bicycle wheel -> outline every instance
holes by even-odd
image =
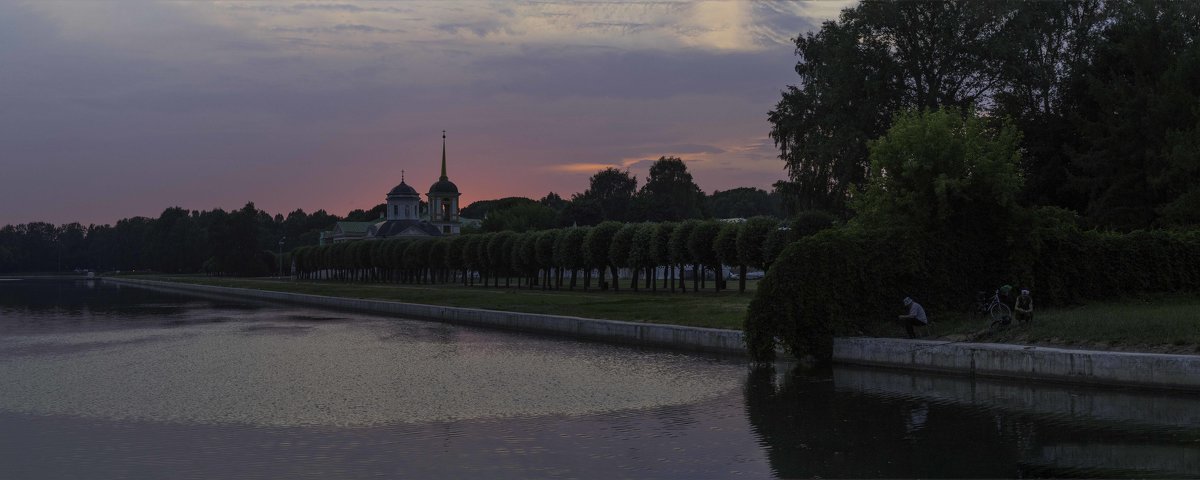
[[[993,325],[999,324],[1004,325],[1011,323],[1012,317],[1010,308],[1006,305],[1001,303],[993,304],[989,312]]]

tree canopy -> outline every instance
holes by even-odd
[[[636,191],[637,179],[628,172],[609,167],[593,175],[590,179],[588,188],[583,192],[574,195],[564,212],[564,220],[573,224],[591,226],[605,220],[626,221],[630,218],[630,207]]]
[[[704,212],[705,196],[688,171],[686,165],[679,157],[663,157],[653,162],[649,169],[649,175],[646,182],[637,193],[637,215],[638,219],[658,222],[665,221],[675,221],[702,217]]]
[[[900,112],[953,108],[971,110],[988,119],[1009,119],[1019,132],[1023,154],[1019,172],[1025,180],[1017,201],[1075,209],[1091,225],[1123,230],[1196,223],[1200,196],[1195,146],[1198,130],[1197,41],[1200,30],[1200,3],[1139,0],[1075,0],[1054,2],[894,1],[866,0],[843,10],[839,18],[796,38],[797,83],[787,88],[768,116],[771,135],[787,168],[789,180],[776,185],[788,214],[816,209],[845,215],[853,198],[873,174],[868,143],[884,134]]]
[[[1010,123],[995,129],[987,126],[983,119],[972,113],[948,108],[939,110],[901,113],[885,136],[870,143],[872,176],[865,192],[856,199],[854,206],[860,222],[875,225],[898,225],[938,231],[959,231],[984,228],[1009,218],[1017,207],[1017,199],[1022,185],[1018,170],[1020,162],[1019,133]]]

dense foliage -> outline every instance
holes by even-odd
[[[1200,292],[1200,231],[1139,231],[1125,234],[1082,229],[1069,225],[1040,226],[1025,233],[1006,256],[984,254],[972,243],[908,229],[869,230],[854,228],[832,229],[797,241],[787,248],[760,285],[746,321],[747,345],[757,360],[773,359],[776,336],[794,354],[829,358],[832,336],[861,334],[867,325],[889,321],[903,311],[899,300],[909,295],[920,302],[935,321],[941,315],[969,311],[976,291],[990,292],[1003,283],[1032,289],[1039,307],[1061,305],[1131,295],[1167,292]]]
[[[724,288],[725,267],[738,266],[745,249],[764,248],[767,244],[739,243],[743,224],[692,220],[680,223],[632,223],[606,222],[594,227],[570,227],[523,233],[509,232],[471,234],[451,237],[421,237],[345,242],[330,245],[300,247],[284,257],[289,273],[303,279],[401,283],[459,283],[495,286],[516,284],[530,288],[557,289],[592,288],[592,274],[599,274],[598,288],[609,289],[618,285],[611,280],[624,272],[634,289],[688,289],[684,278],[692,280],[692,291],[703,289],[707,277],[713,279],[717,290]],[[757,222],[776,229],[777,222]],[[759,236],[766,237],[772,233],[766,230]],[[763,258],[766,254],[760,253],[753,258]]]
[[[1141,228],[1194,227],[1200,219],[1200,107],[1200,7],[1197,3],[1138,0],[1031,2],[913,1],[864,0],[796,41],[798,86],[788,88],[770,115],[771,133],[788,168],[789,181],[775,187],[785,194],[784,209],[796,217],[789,229],[768,230],[746,260],[772,266],[752,303],[746,325],[748,346],[758,360],[771,359],[777,338],[792,352],[828,358],[832,336],[858,334],[869,324],[895,318],[902,297],[915,296],[932,315],[967,309],[975,294],[1005,283],[1029,287],[1042,307],[1131,294],[1200,290],[1200,232]],[[824,208],[852,218],[846,223],[798,211]],[[748,222],[738,242],[761,239],[764,231]]]
[[[1020,172],[1026,180],[1018,196],[1025,203],[1066,207],[1082,213],[1085,224],[1121,230],[1196,223],[1200,180],[1197,140],[1200,136],[1200,42],[1200,3],[1144,0],[1085,0],[1049,2],[908,1],[863,0],[817,30],[796,38],[798,86],[789,87],[769,116],[772,136],[788,169],[790,182],[781,186],[792,209],[825,209],[848,214],[852,196],[869,181],[869,142],[881,136],[903,112],[952,108],[979,111],[986,119],[1009,119],[1022,136]]]
[[[263,252],[279,252],[279,240],[284,240],[283,250],[317,243],[320,231],[329,229],[341,218],[319,211],[309,214],[299,209],[287,215],[271,215],[256,209],[251,202],[241,209],[229,212],[219,209],[207,211],[189,211],[176,207],[168,208],[157,218],[136,217],[120,220],[114,225],[92,225],[85,227],[77,223],[56,226],[45,223],[10,225],[0,228],[0,272],[28,272],[85,269],[100,271],[116,271],[149,270],[172,273],[207,271],[220,274],[259,275],[277,271],[278,263]]]

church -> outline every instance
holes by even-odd
[[[368,240],[401,237],[419,237],[457,235],[461,233],[461,221],[459,215],[459,199],[461,195],[457,187],[447,176],[446,157],[446,136],[443,130],[442,141],[441,176],[430,188],[427,194],[428,209],[423,211],[420,204],[421,196],[414,188],[406,183],[402,172],[401,183],[386,194],[386,211],[378,222],[338,222],[332,231],[322,233],[320,244],[335,243],[364,239]]]

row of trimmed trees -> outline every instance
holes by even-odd
[[[593,227],[573,227],[522,233],[502,232],[445,237],[346,242],[331,245],[302,247],[287,254],[283,260],[297,278],[348,281],[417,284],[455,283],[513,287],[552,289],[594,288],[619,290],[620,273],[627,272],[632,290],[688,290],[687,279],[693,292],[706,288],[706,277],[712,272],[716,290],[726,289],[723,265],[740,269],[738,291],[744,291],[747,268],[766,269],[783,248],[803,233],[770,217],[754,217],[741,224],[691,220],[682,222],[646,223],[605,222]]]

